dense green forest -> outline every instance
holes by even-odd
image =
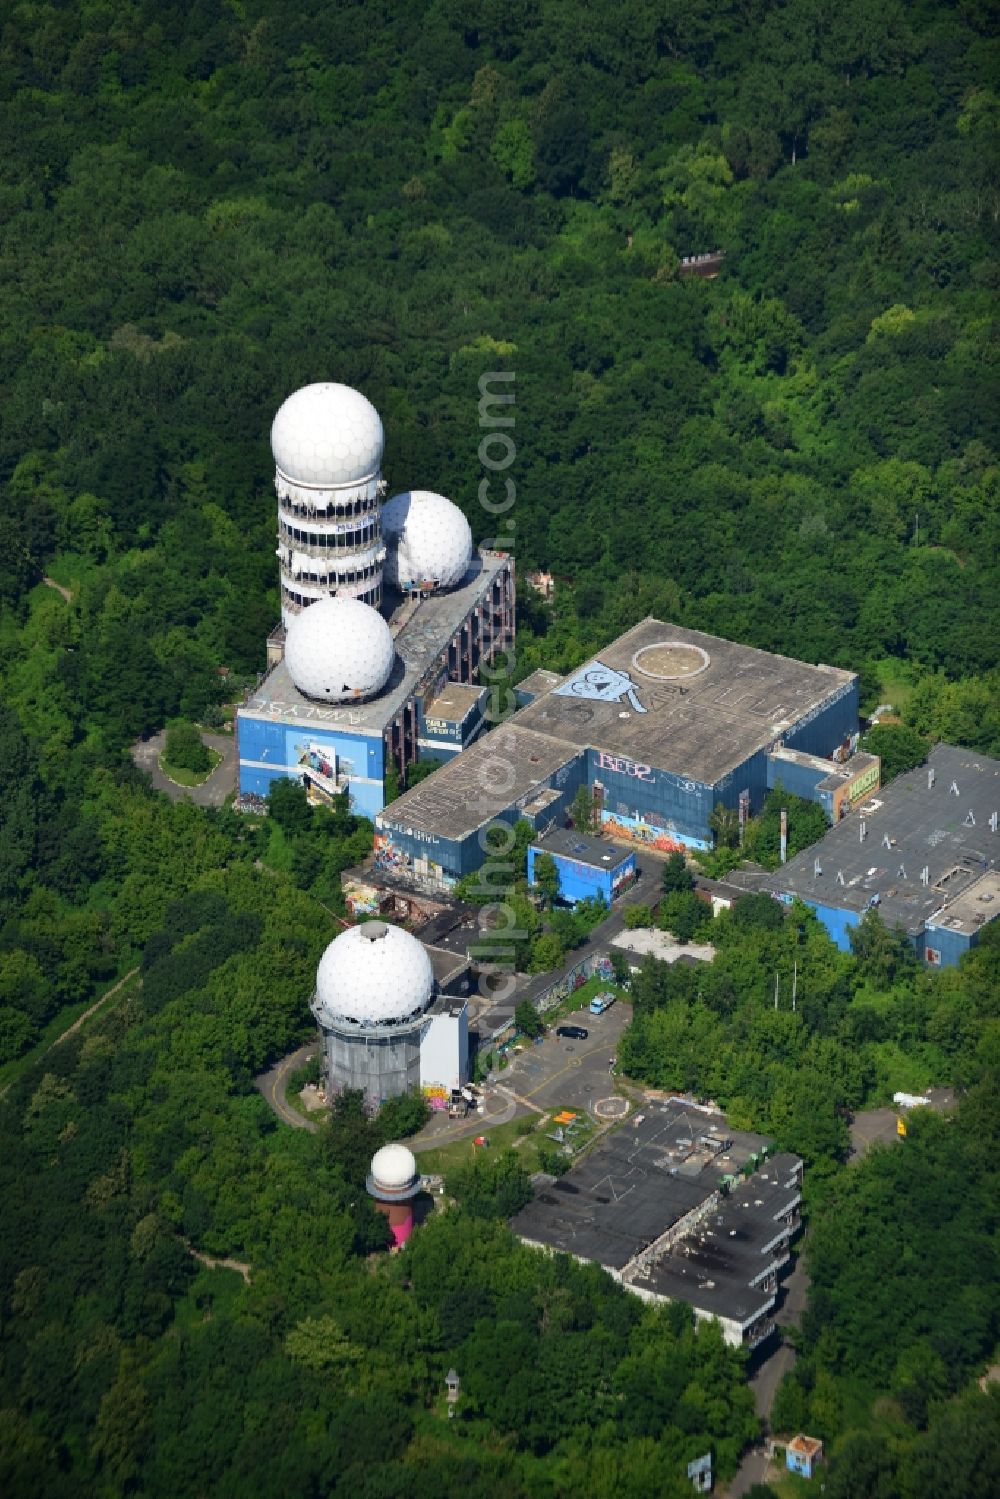
[[[371,1122],[349,1097],[321,1135],[281,1127],[250,1081],[264,1053],[285,1051],[301,1025],[302,1002],[323,937],[307,898],[245,864],[230,864],[226,875],[169,904],[144,947],[141,989],[17,1078],[6,1097],[0,1182],[5,1208],[0,1274],[5,1296],[0,1361],[0,1486],[4,1494],[280,1495],[343,1492],[374,1496],[588,1493],[684,1495],[684,1464],[711,1445],[726,1473],[757,1426],[740,1359],[713,1329],[696,1334],[687,1308],[647,1309],[599,1271],[524,1250],[477,1202],[433,1216],[396,1263],[383,1256],[378,1274],[365,1255],[385,1245],[387,1230],[363,1189],[371,1153],[405,1122],[393,1103]],[[455,1364],[464,1378],[459,1422],[444,1420],[444,1375]]]
[[[887,931],[875,913],[869,913],[853,936],[853,953],[837,952],[815,915],[798,903],[787,917],[768,895],[750,895],[713,920],[707,913],[693,936],[717,948],[713,963],[669,966],[649,958],[632,980],[633,1021],[618,1045],[618,1064],[626,1075],[663,1087],[718,1099],[735,1125],[762,1129],[805,1158],[813,1177],[827,1174],[848,1150],[847,1118],[856,1110],[891,1099],[894,1091],[921,1092],[932,1085],[970,1086],[1000,1061],[1000,929],[993,923],[961,968],[936,973],[921,966],[905,936]],[[711,910],[691,896],[704,914]]]
[[[942,1120],[927,1110],[910,1119],[904,1146],[879,1149],[837,1178],[816,1218],[806,1253],[813,1284],[796,1367],[779,1390],[772,1417],[776,1430],[808,1429],[836,1442],[824,1492],[834,1499],[957,1499],[963,1495],[990,1495],[1000,1490],[1000,1385],[982,1387],[968,1376],[995,1357],[998,1329],[996,1234],[1000,1196],[997,1163],[1000,1123],[997,1068],[993,1070],[970,1088],[954,1117]]]
[[[327,817],[286,796],[265,822],[157,798],[127,756],[131,739],[175,719],[216,726],[264,663],[264,637],[278,616],[268,425],[295,386],[324,377],[360,386],[384,415],[389,489],[426,485],[456,499],[476,532],[557,575],[554,605],[521,588],[518,674],[540,663],[564,670],[646,613],[862,673],[865,702],[897,705],[907,733],[882,744],[898,769],[934,737],[999,751],[995,297],[1000,281],[996,12],[987,1],[644,0],[349,3],[60,3],[7,6],[0,21],[0,1110],[5,1230],[0,1248],[0,1487],[6,1495],[261,1493],[633,1495],[686,1493],[683,1461],[712,1445],[724,1477],[756,1427],[737,1358],[680,1311],[654,1314],[581,1266],[533,1257],[465,1205],[433,1219],[398,1260],[365,1258],[384,1241],[359,1189],[358,1164],[380,1129],[344,1118],[315,1140],[277,1126],[250,1077],[308,1033],[312,969],[341,912],[338,875],[366,850],[372,830],[342,806]],[[997,1331],[983,1317],[989,1164],[975,1141],[996,1099],[982,1091],[995,1058],[995,944],[949,975],[921,975],[874,925],[864,950],[840,956],[808,921],[775,929],[745,913],[719,925],[720,955],[710,973],[640,976],[629,1063],[643,1076],[712,1090],[813,1161],[816,1292],[787,1412],[843,1447],[839,1495],[950,1493],[942,1454],[990,1430],[964,1380]],[[970,1184],[953,1270],[970,1284],[956,1324],[971,1331],[960,1357],[918,1303],[897,1325],[856,1315],[861,1265],[903,1304],[872,1243],[851,1263],[852,1226],[914,1202],[897,1247],[901,1277],[937,1208],[913,1188],[922,1171],[949,1204]],[[968,1087],[959,1124],[924,1126],[898,1155],[843,1169],[843,1110],[906,1077]],[[479,377],[495,369],[515,373],[515,461],[502,477],[482,466]],[[491,515],[476,498],[484,475],[516,485],[512,509]],[[443,1373],[453,1363],[464,1375],[461,1420],[442,1421]],[[682,276],[681,257],[721,249],[717,280]],[[124,986],[83,1030],[51,1043],[119,978]],[[237,1259],[250,1276],[195,1260],[189,1250]],[[788,964],[800,963],[801,1005],[788,1012]]]

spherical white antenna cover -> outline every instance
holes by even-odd
[[[399,1191],[409,1187],[417,1176],[417,1163],[414,1155],[407,1147],[399,1143],[390,1143],[379,1149],[371,1160],[370,1175],[375,1186],[388,1193]]]
[[[444,496],[430,491],[416,490],[397,494],[387,501],[382,512],[383,535],[387,543],[386,571],[389,581],[397,587],[430,583],[443,588],[453,587],[462,581],[468,569],[473,549],[472,533],[468,521],[458,506]]]
[[[402,929],[377,920],[346,929],[328,946],[319,963],[316,982],[316,1009],[320,1019],[334,1026],[339,1021],[366,1026],[391,1025],[420,1016],[433,997],[434,977],[430,959],[421,942]]]
[[[391,674],[394,660],[394,645],[389,627],[377,610],[362,601],[343,596],[326,596],[288,620],[284,659],[295,687],[307,697],[333,702],[347,702],[375,696],[385,686]]]
[[[271,432],[271,445],[276,467],[286,478],[303,485],[321,487],[353,484],[379,472],[384,448],[384,434],[381,420],[374,406],[358,391],[342,384],[323,382],[302,387],[287,398],[275,416]]]

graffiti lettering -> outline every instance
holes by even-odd
[[[435,845],[442,841],[435,835],[429,834],[419,829],[409,828],[396,824],[386,822],[381,824],[388,834],[396,833],[411,839],[415,842]]]
[[[597,761],[599,769],[605,769],[630,776],[645,782],[653,782],[652,766],[639,764],[627,758],[612,755],[603,751],[597,751]]]

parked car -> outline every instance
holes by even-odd
[[[590,1002],[590,1013],[596,1015],[601,1015],[615,1004],[616,1000],[616,995],[610,991],[602,991],[595,995]]]
[[[558,1027],[556,1031],[557,1036],[568,1039],[581,1040],[587,1039],[589,1033],[587,1029],[576,1025],[564,1025]]]

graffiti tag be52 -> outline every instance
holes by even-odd
[[[651,766],[638,764],[626,758],[614,756],[604,751],[597,751],[598,767],[620,773],[651,783],[654,779]]]

